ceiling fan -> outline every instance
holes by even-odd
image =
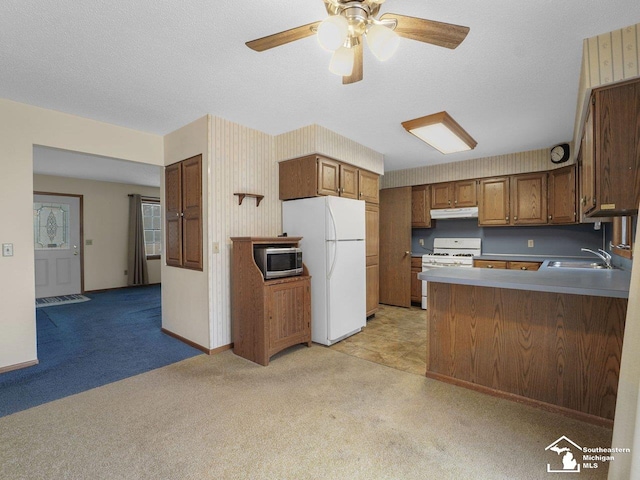
[[[469,27],[461,26],[391,13],[385,13],[378,18],[380,8],[385,0],[323,0],[326,10],[330,16],[324,20],[308,24],[247,42],[246,45],[253,50],[260,52],[304,38],[317,33],[320,44],[326,49],[334,52],[329,67],[330,71],[343,77],[343,84],[355,83],[363,79],[363,37],[365,37],[370,50],[379,60],[386,60],[394,54],[399,42],[399,36],[447,48],[454,49],[463,41],[469,31]]]

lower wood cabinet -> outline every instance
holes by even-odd
[[[604,425],[612,426],[615,410],[628,299],[616,298],[428,282],[428,352],[426,376],[483,392],[566,414],[571,410],[574,417]]]
[[[368,317],[376,313],[379,308],[379,263],[367,264],[366,269],[366,316]],[[366,261],[370,261],[369,257]]]
[[[411,303],[421,303],[422,299],[422,282],[417,276],[422,270],[422,257],[412,257],[411,262]]]
[[[504,269],[513,270],[532,270],[534,271],[539,269],[543,262],[521,262],[509,260],[473,260],[473,266],[479,268],[492,268],[506,270]]]
[[[231,280],[231,314],[233,330],[233,350],[235,354],[264,366],[268,365],[271,356],[291,346],[302,343],[311,346],[311,279],[305,266],[304,275],[264,281],[262,273],[254,261],[254,245],[298,246],[299,237],[274,238],[256,237],[233,237]]]
[[[542,263],[543,262],[521,261],[491,260],[479,260],[474,259],[473,266],[477,268],[500,269],[508,269],[521,270],[534,271],[538,270]]]

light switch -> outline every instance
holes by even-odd
[[[85,245],[89,246],[93,245],[93,241],[92,239],[88,239],[85,241]]]
[[[13,244],[11,243],[4,243],[6,244],[2,244],[2,255],[6,257],[13,256]]]
[[[213,242],[212,245],[212,253],[214,254],[218,254],[220,250],[219,247],[219,242]]]
[[[534,240],[530,239],[532,240],[528,240],[528,246],[529,248],[533,248],[534,246]]]

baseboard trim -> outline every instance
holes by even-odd
[[[82,293],[89,293],[87,294],[95,293],[99,293],[117,290],[150,286],[157,285],[161,285],[161,281],[156,283],[152,283],[145,285],[130,285],[117,287],[113,287],[104,289],[88,290],[83,291]]]
[[[186,344],[190,346],[199,350],[208,355],[213,355],[233,348],[233,343],[221,346],[213,349],[209,349],[194,342],[190,340],[163,327],[162,326],[161,331],[169,336],[181,341]]]
[[[0,367],[0,374],[5,373],[12,371],[37,365],[39,362],[36,358],[35,360],[7,366],[3,367]]]
[[[440,374],[427,371],[426,377],[465,388],[496,397],[505,399],[555,413],[561,414],[568,417],[600,426],[613,429],[613,420],[574,410],[564,407],[510,393],[497,390],[492,388]]]

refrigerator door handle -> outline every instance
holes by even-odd
[[[334,243],[335,247],[335,251],[333,261],[330,269],[327,275],[327,279],[331,279],[334,270],[337,262],[338,252],[337,232],[337,228],[334,215],[330,205],[327,201],[327,207],[331,220],[333,226],[334,234],[334,239],[327,241]]]

